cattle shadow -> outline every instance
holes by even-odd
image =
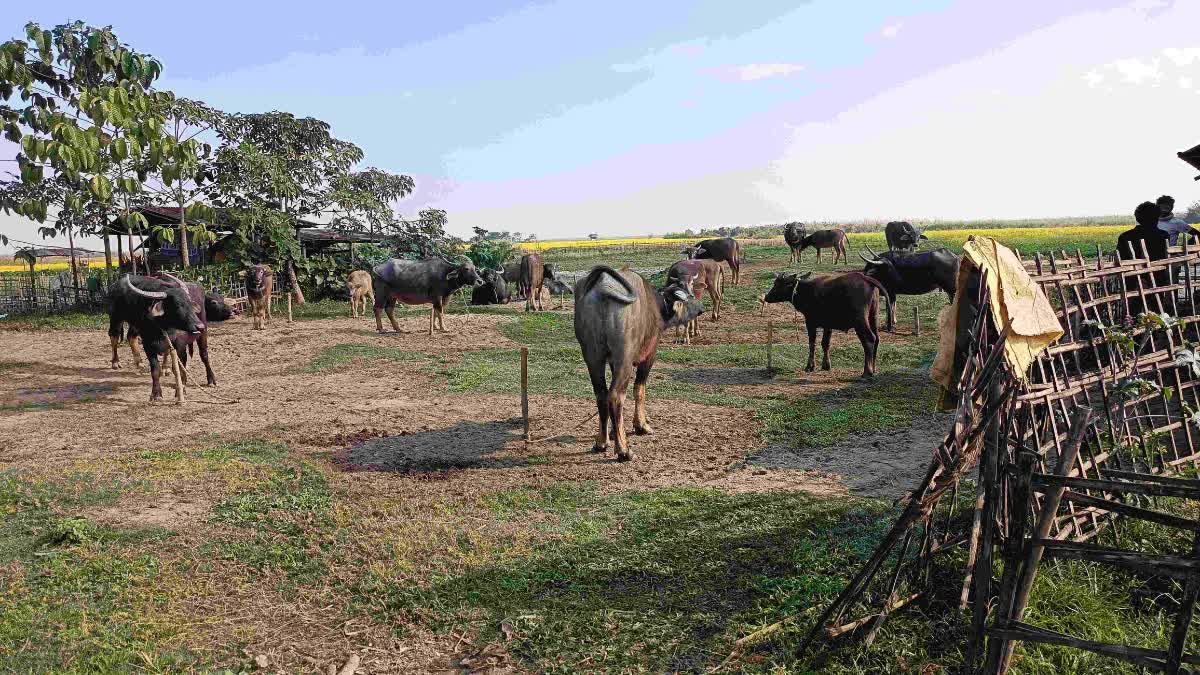
[[[11,395],[0,398],[0,412],[18,412],[56,409],[68,404],[85,403],[95,401],[115,393],[117,386],[111,383],[85,383],[19,388],[13,391]]]
[[[399,473],[424,473],[470,468],[506,468],[526,465],[527,460],[523,458],[498,458],[491,456],[503,450],[508,443],[522,438],[520,417],[507,420],[483,422],[463,421],[442,429],[374,438],[356,444],[337,453],[333,459],[343,470],[352,471],[364,470]]]
[[[760,368],[690,368],[672,370],[669,376],[678,381],[692,384],[724,386],[728,385],[762,385],[775,382],[776,378],[771,372]]]

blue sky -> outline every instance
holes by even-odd
[[[1200,197],[1173,153],[1200,140],[1192,112],[1200,98],[1200,59],[1189,52],[1200,44],[1186,29],[1200,20],[1198,0],[1079,0],[999,2],[938,0],[858,2],[632,2],[282,3],[217,1],[200,4],[54,2],[0,26],[0,35],[20,35],[25,18],[49,24],[75,19],[113,26],[122,39],[164,61],[163,87],[230,111],[283,110],[324,119],[366,151],[366,164],[415,176],[419,192],[397,206],[407,216],[428,205],[448,209],[452,230],[468,233],[472,225],[536,233],[543,237],[662,232],[685,227],[792,220],[1025,217],[1125,213],[1150,193],[1175,190],[1183,204]],[[1138,104],[1149,96],[1159,101],[1153,109]]]

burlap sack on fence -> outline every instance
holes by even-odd
[[[965,244],[958,272],[958,288],[962,290],[973,271],[978,270],[990,291],[992,319],[1000,331],[1008,330],[1004,356],[1018,378],[1024,379],[1029,368],[1040,353],[1062,336],[1064,332],[1049,300],[1012,251],[989,237],[971,236]],[[953,372],[960,305],[967,293],[958,292],[951,304],[942,309],[938,319],[940,338],[937,355],[931,370],[931,377],[947,392],[956,392],[960,373]],[[949,403],[944,395],[943,404]]]

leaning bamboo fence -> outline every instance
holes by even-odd
[[[1027,270],[1055,307],[1065,336],[1036,359],[1025,379],[1016,376],[1003,357],[1007,334],[993,323],[988,286],[977,279],[966,289],[969,311],[960,314],[955,366],[958,377],[953,428],[938,446],[922,482],[910,494],[901,515],[864,566],[818,620],[800,649],[853,634],[870,644],[891,614],[930,598],[934,559],[952,549],[966,548],[958,603],[971,612],[964,672],[1007,673],[1018,642],[1039,642],[1086,650],[1160,672],[1187,672],[1185,665],[1200,665],[1200,655],[1183,653],[1193,608],[1200,590],[1200,523],[1156,510],[1148,499],[1163,496],[1200,498],[1200,481],[1182,477],[1200,464],[1200,353],[1200,309],[1195,288],[1200,252],[1186,244],[1162,260],[1150,261],[1143,249],[1137,259],[1122,261],[1097,249],[1094,260],[1062,252],[1026,262]],[[1022,621],[1042,557],[1080,559],[1150,574],[1167,574],[1185,582],[1174,631],[1167,649],[1098,643],[1028,625]],[[1122,518],[1137,518],[1195,533],[1192,549],[1168,557],[1091,543],[1105,528],[1119,529]],[[964,477],[976,471],[974,500],[959,499]],[[974,504],[969,518],[955,512],[960,504]]]

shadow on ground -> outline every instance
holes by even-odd
[[[501,421],[479,422],[463,421],[443,429],[374,438],[357,444],[338,454],[337,461],[344,469],[392,472],[423,472],[474,467],[509,467],[523,465],[525,460],[490,457],[502,450],[507,443],[521,438],[520,418]]]
[[[693,384],[712,385],[756,385],[772,383],[776,380],[766,369],[752,368],[689,368],[687,369],[677,369],[670,371],[671,377],[676,380]]]

